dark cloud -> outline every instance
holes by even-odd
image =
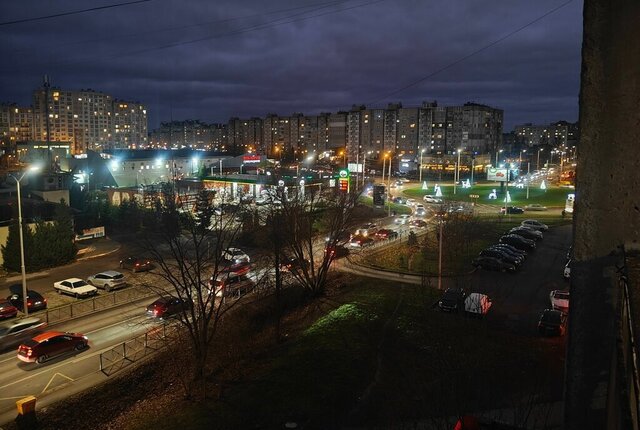
[[[65,88],[93,88],[124,99],[141,101],[149,106],[151,128],[161,120],[195,118],[213,122],[226,122],[230,116],[262,116],[271,112],[286,115],[295,112],[314,113],[347,109],[353,104],[369,103],[370,108],[400,101],[407,107],[435,99],[445,105],[476,101],[505,109],[506,129],[523,122],[544,123],[560,119],[576,120],[579,84],[582,2],[575,1],[497,44],[397,94],[392,93],[480,49],[565,2],[558,0],[527,1],[407,0],[366,1],[280,0],[208,1],[156,0],[146,3],[43,21],[0,27],[0,59],[0,99],[28,104],[44,73],[50,75],[53,84]],[[37,16],[78,9],[76,1],[27,0],[0,4],[0,15],[6,20]],[[107,1],[84,1],[82,7],[103,6]]]

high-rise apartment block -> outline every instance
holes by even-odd
[[[555,147],[566,145],[570,142],[574,142],[577,140],[578,128],[577,123],[569,123],[565,121],[560,121],[546,125],[536,125],[529,123],[519,125],[515,127],[516,142],[524,146],[533,147],[544,145],[549,145]]]
[[[123,148],[142,146],[147,144],[147,112],[145,107],[139,103],[116,100],[110,95],[89,89],[77,91],[43,87],[34,91],[32,107],[20,107],[13,105],[3,105],[0,109],[0,130],[3,140],[22,142],[31,140],[69,143],[72,154],[81,154],[89,149],[99,151],[104,149]]]
[[[24,141],[33,140],[33,109],[30,107],[20,107],[15,104],[2,104],[0,107],[0,140],[5,144],[9,144]]]
[[[150,148],[167,148],[178,149],[185,148],[224,151],[227,144],[227,126],[219,124],[207,124],[197,120],[162,122],[160,127],[151,133],[149,144]]]

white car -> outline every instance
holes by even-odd
[[[232,262],[236,264],[241,263],[250,263],[250,257],[239,248],[229,248],[222,252],[222,257],[226,260]]]
[[[546,211],[547,209],[547,207],[539,204],[530,204],[528,205],[527,205],[523,208],[527,211]]]
[[[420,203],[419,203],[415,205],[415,209],[418,210],[426,210],[424,205]]]
[[[550,292],[550,300],[552,308],[561,311],[566,314],[569,308],[569,303],[570,295],[569,291],[559,290],[554,290]]]
[[[423,200],[427,203],[442,203],[442,199],[431,195],[425,195],[423,198]]]
[[[410,221],[411,217],[411,215],[404,214],[399,216],[394,219],[394,223],[399,224],[406,224]]]
[[[377,231],[378,229],[376,224],[372,223],[369,223],[362,226],[355,231],[355,235],[358,236],[362,236],[366,237],[374,235]]]
[[[125,278],[123,274],[119,272],[110,270],[110,271],[101,272],[94,275],[89,276],[87,279],[87,283],[94,286],[98,288],[102,288],[108,292],[114,289],[121,288],[126,286],[126,282]]]
[[[521,223],[522,226],[537,230],[543,231],[547,231],[549,227],[545,224],[533,219],[526,219],[528,220],[523,220]]]
[[[97,294],[97,288],[88,284],[84,280],[77,278],[71,278],[61,281],[55,282],[53,286],[54,288],[59,294],[64,293],[73,296],[77,298],[93,296],[93,295]]]
[[[489,310],[492,305],[492,301],[487,295],[479,293],[470,293],[465,299],[464,306],[465,304],[465,311],[471,314],[478,316],[484,316]]]
[[[407,203],[405,203],[409,206],[412,206],[416,204],[416,199],[412,198],[408,198],[410,199],[407,199]]]

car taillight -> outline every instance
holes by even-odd
[[[33,301],[29,299],[27,301],[27,306],[31,306],[33,305]]]
[[[158,309],[154,309],[153,313],[155,314],[153,315],[158,315],[159,314],[159,310]]]
[[[136,267],[141,265],[138,263],[135,264]]]

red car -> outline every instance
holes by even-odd
[[[8,301],[0,301],[0,319],[7,319],[15,317],[17,315],[18,309],[14,306]]]
[[[42,363],[56,356],[73,351],[81,351],[88,347],[88,338],[82,334],[56,331],[49,331],[37,336],[19,346],[17,358],[25,362],[33,362]]]

